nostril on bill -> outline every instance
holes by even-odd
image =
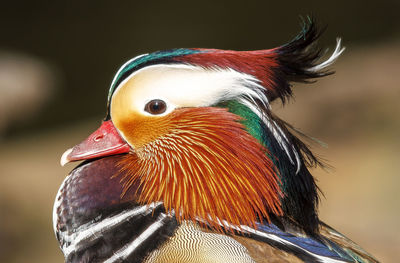
[[[101,140],[104,136],[102,133],[101,135],[97,135],[94,139],[95,142],[97,142]]]

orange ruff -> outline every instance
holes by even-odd
[[[124,186],[124,194],[133,184],[138,185],[139,192],[138,201],[143,204],[162,200],[167,211],[174,209],[177,220],[193,220],[200,218],[213,227],[220,228],[216,221],[225,220],[229,223],[237,226],[243,224],[255,227],[257,219],[263,217],[269,219],[268,213],[282,215],[280,200],[282,195],[278,183],[278,178],[272,162],[266,155],[267,150],[252,136],[248,133],[240,122],[240,117],[221,108],[206,107],[193,109],[187,108],[179,109],[172,113],[168,123],[168,128],[166,133],[155,140],[138,149],[134,153],[123,156],[119,164],[125,175],[122,179]]]

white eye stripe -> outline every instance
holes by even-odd
[[[231,69],[224,69],[218,68],[206,69],[201,67],[182,64],[167,65],[159,64],[146,67],[134,72],[117,86],[115,94],[132,79],[136,79],[139,84],[134,87],[135,91],[135,99],[141,100],[142,105],[152,99],[161,99],[174,104],[178,107],[182,107],[187,106],[191,107],[208,106],[213,105],[220,101],[232,99],[243,96],[250,97],[254,97],[268,104],[267,98],[264,93],[264,87],[260,85],[258,80],[253,76],[235,71]]]

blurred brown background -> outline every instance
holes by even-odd
[[[59,159],[64,150],[79,142],[98,126],[105,112],[106,94],[114,73],[126,60],[141,53],[176,47],[200,47],[245,50],[271,48],[287,42],[300,30],[299,15],[313,14],[321,23],[329,26],[319,43],[333,50],[336,36],[341,36],[347,49],[334,68],[337,73],[311,85],[295,85],[295,97],[283,110],[279,102],[273,106],[277,113],[305,132],[327,143],[329,148],[315,147],[315,151],[324,157],[336,169],[326,172],[318,169],[314,172],[325,195],[320,206],[321,218],[351,238],[383,262],[398,262],[400,243],[399,224],[400,220],[399,189],[400,151],[400,34],[399,1],[308,1],[247,1],[234,2],[200,1],[157,2],[153,1],[70,1],[66,2],[22,1],[0,4],[0,262],[64,262],[52,229],[52,204],[59,185],[73,165],[63,168],[59,167]]]

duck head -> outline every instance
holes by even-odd
[[[121,200],[141,205],[162,204],[167,214],[173,217],[179,223],[185,220],[200,222],[217,229],[224,225],[246,225],[255,227],[257,222],[264,220],[292,221],[306,232],[316,232],[319,223],[316,208],[318,198],[317,187],[307,167],[319,162],[309,149],[290,131],[290,127],[271,112],[270,103],[278,98],[285,102],[292,94],[291,81],[303,82],[330,74],[326,69],[343,51],[339,40],[335,50],[328,60],[320,62],[321,52],[314,46],[319,34],[313,24],[309,24],[301,34],[288,44],[273,49],[252,51],[238,51],[207,49],[175,49],[142,55],[132,59],[121,67],[112,81],[108,97],[107,116],[99,128],[83,142],[64,153],[61,160],[62,166],[71,161],[108,159],[105,175],[102,183],[113,185],[113,201],[119,204]],[[85,176],[98,176],[95,171],[90,175],[85,172]],[[100,184],[98,191],[102,191]]]

